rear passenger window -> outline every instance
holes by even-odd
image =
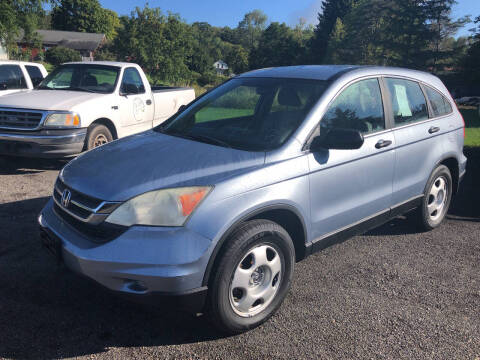
[[[3,85],[7,90],[18,89],[23,89],[27,88],[26,82],[22,71],[19,65],[0,65],[0,85]]]
[[[437,91],[427,86],[425,86],[427,96],[429,99],[432,110],[433,116],[434,117],[440,116],[448,114],[452,112],[452,108],[448,100],[442,95]]]
[[[403,125],[428,119],[428,111],[425,97],[418,83],[412,81],[400,79],[388,78],[387,77],[386,82],[390,93],[393,113],[396,127]]]
[[[337,128],[357,130],[364,134],[380,131],[385,129],[383,105],[379,83],[377,79],[369,79],[359,81],[349,86],[344,90],[340,94],[333,102],[322,119],[320,123],[321,128]]]
[[[43,80],[43,76],[40,70],[37,66],[27,65],[26,64],[26,69],[31,79],[33,86],[35,87]]]

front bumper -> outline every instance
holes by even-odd
[[[82,274],[111,290],[137,301],[162,304],[166,303],[194,312],[202,312],[208,288],[201,285],[210,254],[211,240],[185,228],[171,228],[136,226],[130,228],[115,239],[101,244],[92,241],[62,220],[55,212],[51,199],[40,213],[39,222],[41,231],[60,240],[62,260],[67,267],[75,272]]]
[[[25,131],[9,131],[0,129],[0,154],[6,155],[40,157],[62,157],[74,155],[80,153],[84,147],[84,143],[87,131],[86,129],[45,130],[33,131],[29,132]]]

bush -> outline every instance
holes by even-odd
[[[47,50],[45,55],[46,61],[56,66],[66,62],[81,61],[81,56],[79,52],[75,50],[59,46],[57,47],[51,48]]]

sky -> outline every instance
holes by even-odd
[[[317,15],[320,10],[321,0],[222,0],[148,0],[149,7],[160,7],[164,13],[169,11],[180,14],[181,17],[190,23],[198,21],[204,21],[216,26],[225,26],[236,27],[238,22],[242,20],[244,14],[254,9],[259,9],[263,11],[267,14],[269,21],[273,21],[284,22],[290,25],[295,25],[301,17],[305,18],[307,22],[315,25],[317,22]],[[143,7],[147,1],[143,0],[100,0],[102,6],[114,10],[120,15],[128,15],[136,6]],[[480,0],[457,0],[457,5],[454,6],[453,13],[454,17],[458,17],[471,14],[473,18],[480,15]],[[458,36],[469,35],[468,29],[472,27],[470,24],[460,31]]]

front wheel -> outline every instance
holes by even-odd
[[[84,150],[90,150],[97,147],[101,146],[113,140],[112,132],[105,125],[99,124],[94,124],[89,127],[87,132],[87,136],[85,142]]]
[[[452,178],[448,167],[440,164],[432,173],[425,188],[424,196],[421,207],[417,211],[417,217],[420,229],[426,231],[431,230],[439,226],[443,221],[448,211],[452,196]]]
[[[208,310],[212,319],[217,327],[222,331],[231,334],[239,333],[260,325],[273,315],[280,306],[287,294],[291,284],[294,268],[295,256],[293,243],[288,233],[280,226],[272,221],[264,220],[252,220],[242,225],[230,237],[217,267],[210,285]]]

